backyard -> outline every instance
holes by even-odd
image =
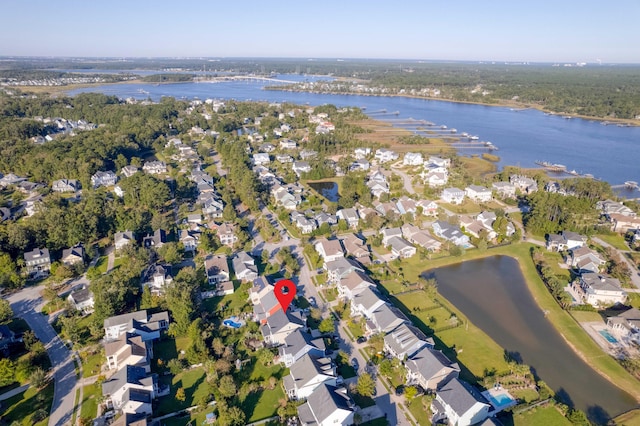
[[[45,388],[41,390],[31,387],[25,391],[2,402],[2,407],[4,407],[2,418],[6,424],[17,424],[25,426],[45,426],[48,422],[49,413],[53,399],[54,387],[54,381],[49,381]],[[36,422],[37,417],[42,418]]]

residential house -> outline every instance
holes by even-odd
[[[281,308],[269,316],[264,323],[260,325],[260,330],[263,337],[264,341],[267,346],[279,346],[285,344],[285,340],[290,334],[299,329],[302,330],[306,329],[306,321],[302,317],[300,312],[294,312],[288,311],[285,313]]]
[[[183,244],[184,250],[190,252],[194,252],[197,248],[198,243],[199,239],[199,232],[197,232],[185,229],[181,229],[179,233],[179,242]]]
[[[166,231],[160,229],[156,229],[153,234],[150,234],[143,238],[143,247],[148,248],[155,248],[157,249],[163,246],[167,241]]]
[[[366,147],[358,147],[360,148],[355,148],[354,153],[355,158],[358,159],[364,159],[370,155],[372,151],[371,148]]]
[[[580,278],[580,286],[583,291],[584,302],[590,304],[595,307],[622,304],[626,301],[627,294],[622,288],[620,283],[617,279],[595,273],[583,273]]]
[[[136,243],[134,238],[133,233],[134,232],[126,230],[128,231],[119,231],[114,234],[114,240],[115,250],[117,251],[123,249],[125,246]]]
[[[7,351],[9,345],[16,341],[15,337],[15,333],[6,325],[0,323],[0,351]]]
[[[73,247],[66,249],[62,250],[62,256],[60,262],[68,266],[84,263],[85,253],[84,247],[80,244]]]
[[[158,295],[164,293],[165,288],[173,282],[173,278],[171,274],[171,265],[167,264],[155,264],[150,266],[142,273],[142,287],[149,287],[151,293]]]
[[[396,308],[385,303],[372,311],[371,318],[366,323],[367,330],[370,334],[383,333],[388,333],[395,329],[402,324],[409,320]]]
[[[150,390],[130,388],[124,392],[122,399],[122,405],[120,409],[124,415],[151,416],[153,412],[152,404],[153,394]],[[143,424],[147,424],[145,419]]]
[[[440,250],[442,244],[437,240],[431,236],[428,232],[420,229],[414,225],[404,224],[401,229],[402,231],[402,235],[409,243],[416,245],[433,252]]]
[[[396,207],[399,214],[411,214],[414,218],[417,210],[417,205],[416,201],[406,196],[401,196],[396,203]]]
[[[92,313],[94,310],[94,299],[93,294],[86,286],[81,288],[70,293],[67,299],[75,309],[85,315]]]
[[[309,334],[298,328],[289,334],[285,339],[284,344],[278,348],[279,356],[279,362],[283,363],[285,367],[290,367],[302,357],[306,354],[317,357],[325,357],[325,345],[322,337],[314,338]]]
[[[395,202],[387,202],[383,203],[377,200],[372,203],[375,209],[383,216],[388,217],[395,217],[400,214],[400,212]]]
[[[72,179],[63,179],[59,180],[53,181],[52,186],[52,191],[57,192],[75,192],[79,190],[81,186],[78,180]]]
[[[216,233],[221,243],[224,245],[231,247],[238,241],[238,237],[236,233],[236,226],[231,223],[224,223],[218,227]]]
[[[428,338],[418,329],[409,323],[402,323],[384,337],[384,350],[390,355],[402,361],[413,355],[425,347],[433,348],[435,344],[433,338]]]
[[[198,213],[194,213],[192,214],[188,214],[187,217],[187,223],[192,224],[202,224],[202,215]]]
[[[566,246],[568,250],[573,250],[573,249],[585,246],[587,242],[587,237],[574,232],[568,231],[562,231],[562,235],[566,242]]]
[[[327,282],[330,284],[335,284],[339,283],[342,278],[344,278],[352,272],[352,271],[357,270],[364,273],[364,270],[362,266],[358,261],[344,257],[340,257],[333,261],[327,262],[323,266],[327,272]]]
[[[253,311],[253,319],[261,324],[265,323],[268,317],[276,313],[278,310],[282,310],[282,308],[275,296],[274,287],[265,277],[258,277],[254,282],[252,287],[249,291],[249,296],[250,300],[254,306]]]
[[[435,221],[432,225],[433,232],[436,236],[452,242],[454,244],[463,247],[469,247],[471,246],[469,238],[467,235],[463,234],[459,226],[450,224],[448,222],[440,221]]]
[[[423,180],[423,182],[432,188],[440,187],[446,185],[448,181],[448,173],[431,170],[424,170],[420,175]]]
[[[374,311],[386,303],[381,297],[379,293],[371,286],[366,286],[363,290],[353,296],[351,304],[351,310],[352,316],[362,316],[367,319],[372,319]]]
[[[417,253],[417,249],[402,237],[394,237],[389,240],[389,244],[392,253],[395,258],[403,258],[401,259],[409,258],[413,256]]]
[[[236,278],[241,281],[246,282],[252,282],[258,278],[258,270],[254,259],[246,252],[242,251],[237,253],[232,259],[232,264]]]
[[[150,372],[149,360],[153,357],[153,346],[150,342],[142,340],[141,336],[135,334],[125,333],[117,339],[105,343],[104,345],[107,362],[107,368],[111,370],[116,370],[128,365],[137,366],[145,369],[146,373]]]
[[[142,168],[144,172],[151,174],[160,174],[167,173],[167,168],[165,163],[161,161],[149,161],[144,164]]]
[[[313,357],[308,354],[306,354],[290,367],[290,374],[283,378],[283,383],[285,392],[290,400],[303,400],[308,398],[315,389],[324,384],[335,386],[337,377],[336,367],[331,358],[325,357]]]
[[[347,208],[338,210],[336,214],[337,218],[341,220],[345,220],[351,228],[357,228],[359,223],[360,218],[356,209],[352,208]]]
[[[365,171],[369,170],[371,166],[368,160],[367,160],[363,158],[361,159],[357,159],[350,165],[349,170],[352,171]]]
[[[515,198],[516,194],[516,187],[509,182],[495,182],[492,184],[492,188],[500,198]]]
[[[559,252],[567,249],[566,239],[562,235],[558,234],[548,234],[546,240],[546,249],[550,251],[555,251]]]
[[[612,224],[612,231],[617,232],[624,233],[630,230],[640,229],[640,218],[616,213],[612,213],[607,216]]]
[[[121,174],[123,174],[127,178],[132,176],[138,172],[138,167],[131,165],[126,165],[128,166],[124,166],[121,170]]]
[[[253,155],[253,163],[256,165],[262,165],[269,164],[271,160],[270,161],[269,154],[267,153],[258,153]]]
[[[383,163],[395,160],[399,158],[399,155],[395,152],[391,150],[385,148],[381,148],[376,150],[374,157],[379,163]]]
[[[385,228],[380,230],[380,234],[382,235],[382,245],[386,247],[386,246],[390,245],[390,240],[395,237],[402,237],[402,232],[401,228]]]
[[[294,162],[293,163],[292,170],[295,172],[298,177],[303,173],[307,173],[311,172],[311,167],[308,162],[304,161],[296,161]]]
[[[209,285],[217,285],[221,284],[230,280],[230,274],[226,255],[214,255],[207,258],[204,263],[208,281]]]
[[[301,201],[300,197],[293,194],[288,191],[287,188],[277,185],[271,188],[271,192],[275,199],[276,203],[282,205],[285,209],[290,210],[295,210],[297,206]]]
[[[457,378],[460,372],[460,368],[458,364],[451,361],[440,351],[436,350],[426,344],[417,352],[408,358],[405,363],[407,374],[406,381],[407,385],[418,385],[424,389],[433,391],[438,389],[452,379]]]
[[[616,336],[635,342],[636,344],[640,344],[640,311],[636,308],[631,308],[620,314],[607,318],[607,325],[614,332]]]
[[[97,171],[91,178],[92,187],[96,188],[102,186],[112,186],[116,184],[117,178],[116,174],[112,171]]]
[[[386,181],[370,180],[365,184],[369,187],[370,191],[374,197],[379,198],[383,193],[390,194],[388,183]]]
[[[6,188],[8,186],[12,185],[16,185],[19,183],[27,180],[26,178],[20,177],[12,173],[8,174],[3,176],[2,177],[0,173],[0,187]]]
[[[317,241],[314,246],[319,255],[322,257],[325,269],[328,262],[331,262],[343,257],[344,257],[344,252],[340,240],[335,239],[333,240],[328,240],[323,238]]]
[[[268,143],[266,143],[259,146],[258,149],[259,152],[270,153],[274,151],[275,151],[276,147],[272,144]]]
[[[461,204],[465,197],[465,193],[463,190],[453,187],[443,189],[441,196],[441,200],[448,203],[455,204]]]
[[[298,416],[301,426],[333,426],[338,425],[343,426],[352,425],[355,412],[355,405],[344,388],[339,388],[326,384],[322,384],[309,395],[306,402],[298,407]]]
[[[437,391],[436,398],[432,401],[431,410],[434,414],[434,422],[441,419],[446,418],[451,426],[468,426],[476,424],[483,421],[489,416],[490,404],[480,393],[467,383],[462,381],[456,377],[450,380]]]
[[[110,317],[104,320],[105,336],[105,341],[116,339],[126,333],[133,333],[141,336],[144,341],[158,339],[162,330],[167,330],[169,325],[169,319],[168,312],[165,311],[154,314],[148,314],[146,310],[142,310],[136,312]]]
[[[407,152],[404,156],[403,161],[403,165],[408,166],[417,166],[422,165],[424,161],[423,158],[422,153],[417,153]]]
[[[223,216],[224,206],[224,202],[212,195],[207,197],[203,197],[201,204],[202,208],[202,213],[210,218],[220,218]]]
[[[606,264],[606,260],[597,252],[585,246],[572,249],[570,255],[567,260],[569,264],[580,273],[589,272],[598,272],[602,266]]]
[[[284,139],[279,142],[280,149],[296,149],[297,147],[297,143],[294,141],[290,139]]]
[[[337,217],[334,215],[324,212],[318,212],[314,217],[314,219],[319,227],[326,223],[330,226],[337,225],[338,221]]]
[[[524,193],[529,194],[537,191],[538,189],[537,182],[533,179],[529,177],[521,175],[510,175],[510,183],[515,186],[516,189]]]
[[[293,163],[294,160],[292,156],[284,154],[278,154],[280,155],[276,155],[276,160],[281,163]]]
[[[375,284],[368,276],[368,275],[356,269],[351,272],[345,277],[340,280],[337,286],[339,297],[344,298],[351,301],[355,295],[369,286],[375,286]]]
[[[438,212],[438,206],[434,201],[426,200],[420,200],[416,202],[416,209],[421,206],[422,210],[422,215],[427,216],[437,216]]]
[[[149,424],[147,420],[147,414],[139,414],[123,413],[122,415],[116,418],[110,426],[148,426]]]
[[[465,190],[465,195],[472,200],[476,202],[486,202],[491,201],[492,197],[492,192],[487,188],[482,186],[474,185],[469,185]]]
[[[631,217],[636,217],[637,215],[635,211],[621,203],[611,200],[607,200],[603,201],[598,201],[595,206],[600,209],[603,215],[608,217],[613,214]]]
[[[291,220],[294,225],[304,234],[309,234],[313,232],[317,227],[315,220],[305,217],[304,214],[297,212],[293,212],[291,215]]]
[[[436,156],[429,156],[428,160],[428,164],[433,165],[435,165],[439,167],[448,168],[451,166],[451,159],[447,158],[443,158]]]
[[[144,390],[150,393],[152,400],[156,395],[158,390],[157,375],[148,376],[144,368],[129,365],[122,368],[107,380],[102,383],[102,392],[105,399],[105,403],[108,409],[120,410],[126,402],[125,393],[130,389]]]
[[[51,266],[51,260],[48,248],[41,249],[37,247],[31,251],[24,253],[25,266],[26,270],[30,277],[35,278],[40,278],[45,277],[49,274]]]
[[[342,238],[342,243],[347,254],[348,255],[356,259],[360,263],[365,265],[371,263],[371,253],[368,246],[364,242],[362,239],[353,234],[348,234]]]
[[[115,185],[113,189],[113,191],[119,198],[123,198],[125,194],[125,192],[120,185]]]
[[[310,149],[305,149],[300,152],[300,158],[303,160],[309,160],[314,158],[317,156],[318,152]]]

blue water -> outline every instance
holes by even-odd
[[[241,328],[243,324],[236,322],[230,319],[227,319],[223,321],[223,323],[224,325],[229,327],[236,328],[236,329]]]
[[[489,398],[490,399],[492,404],[496,407],[500,407],[505,406],[509,404],[514,401],[509,395],[502,393],[497,395],[488,394]]]
[[[166,95],[180,99],[207,98],[283,102],[314,105],[333,104],[339,107],[349,106],[362,107],[374,118],[391,122],[408,119],[425,120],[457,129],[458,134],[463,132],[479,136],[481,141],[490,141],[500,149],[494,153],[500,157],[499,166],[512,165],[524,167],[536,167],[535,161],[545,161],[567,165],[567,170],[575,170],[583,175],[587,173],[615,185],[630,181],[640,181],[640,168],[637,161],[640,156],[640,127],[619,127],[615,125],[603,125],[597,121],[548,115],[534,109],[515,111],[509,108],[398,97],[383,97],[352,95],[339,95],[263,90],[264,82],[243,82],[155,84],[125,84],[109,85],[73,90],[69,94],[94,91],[125,98],[150,99],[157,100]],[[487,152],[484,148],[461,147],[458,152],[462,155]],[[311,80],[311,76],[283,75],[277,78],[300,81]],[[625,191],[622,195],[632,198],[640,197],[640,192]],[[398,115],[376,113],[384,109],[390,111],[399,111]]]
[[[600,330],[599,332],[608,342],[613,344],[618,343],[617,339],[610,334],[607,330]]]

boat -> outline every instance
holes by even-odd
[[[448,128],[447,127],[446,125],[442,125],[441,128],[442,129],[444,130]]]
[[[469,136],[467,132],[462,132],[464,133],[461,133],[462,138],[463,137],[467,137]]]
[[[568,172],[570,174],[576,176],[580,175],[579,174],[576,170],[572,170]]]
[[[471,140],[479,140],[479,137],[474,135],[475,136],[469,136],[468,138]]]
[[[634,181],[625,181],[624,183],[625,187],[629,188],[630,189],[634,189],[638,187],[638,182]]]
[[[453,128],[451,129],[450,130],[451,133],[456,133],[457,131],[457,129]]]

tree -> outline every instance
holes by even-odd
[[[184,365],[182,361],[176,358],[172,358],[168,363],[167,365],[171,373],[174,375],[181,373],[184,368]]]
[[[47,380],[46,373],[42,368],[38,367],[31,373],[30,377],[30,381],[31,385],[38,389],[42,389],[46,384]]]
[[[237,390],[236,385],[232,377],[228,375],[221,377],[219,382],[218,389],[222,397],[226,398],[230,398],[235,395]]]
[[[158,249],[158,253],[164,261],[173,265],[180,263],[183,259],[183,253],[180,249],[178,243],[174,242],[168,242]]]
[[[12,361],[7,358],[0,358],[0,386],[7,386],[15,381],[15,365]]]
[[[404,393],[407,400],[410,401],[414,399],[417,394],[417,388],[413,386],[407,386],[409,387],[405,387],[405,391]]]
[[[256,355],[259,362],[265,366],[266,366],[270,365],[273,361],[275,356],[274,355],[272,351],[266,348],[263,348],[258,351]]]
[[[8,301],[4,299],[0,299],[0,324],[3,324],[8,322],[13,318],[14,314],[9,302]]]
[[[330,318],[324,318],[320,323],[318,327],[318,329],[321,333],[326,334],[333,332],[335,329],[333,320]]]
[[[239,408],[234,406],[221,411],[218,421],[221,425],[226,426],[242,426],[246,424],[246,417],[243,411]]]
[[[180,270],[173,282],[167,287],[166,296],[167,307],[171,311],[174,321],[170,327],[170,332],[174,335],[185,335],[190,325],[193,314],[198,310],[198,296],[197,292],[198,288],[197,276],[195,271],[191,266]]]
[[[8,253],[0,253],[0,287],[8,288],[12,289],[21,287],[24,283],[24,279],[18,272],[17,266],[13,261]]]
[[[183,387],[179,387],[176,392],[175,399],[179,401],[184,402],[186,399],[185,391]]]
[[[373,396],[375,388],[375,383],[373,379],[369,373],[363,373],[359,375],[358,380],[356,386],[356,390],[361,396],[369,397]]]

